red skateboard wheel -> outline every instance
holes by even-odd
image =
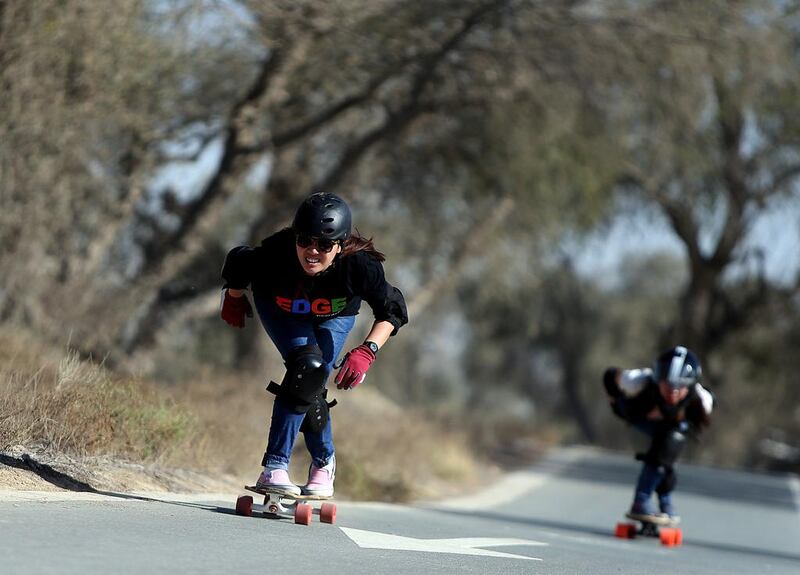
[[[238,497],[235,511],[237,515],[248,516],[252,515],[253,497],[244,495]]]
[[[295,523],[307,525],[310,525],[311,521],[312,513],[312,507],[307,504],[297,504],[294,515]]]
[[[676,540],[675,544],[678,545],[682,545],[683,538],[682,534],[682,531],[679,527],[675,529],[676,533]]]
[[[632,523],[617,523],[615,531],[615,536],[619,538],[631,539],[635,538],[637,530],[637,526]]]
[[[336,505],[331,503],[325,503],[321,505],[320,512],[320,522],[331,524],[335,523],[336,515]]]
[[[670,546],[676,546],[682,544],[682,533],[680,529],[674,528],[665,528],[660,529],[660,540],[663,545]]]

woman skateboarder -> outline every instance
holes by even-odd
[[[222,272],[225,287],[220,318],[232,326],[241,328],[253,312],[245,291],[249,286],[262,325],[285,361],[286,372],[281,385],[271,384],[269,390],[276,393],[266,451],[262,461],[263,469],[255,486],[294,495],[333,496],[336,462],[325,387],[333,368],[340,368],[335,380],[338,389],[351,389],[362,383],[380,348],[408,321],[405,301],[400,291],[386,281],[382,264],[385,258],[374,246],[372,241],[352,232],[351,210],[342,199],[331,193],[318,192],[306,198],[297,210],[292,226],[267,237],[258,247],[240,246],[228,252]],[[289,479],[288,467],[293,445],[301,430],[312,459],[307,482],[301,489]],[[334,365],[355,322],[362,299],[371,307],[375,320],[365,341],[348,352],[339,364]]]
[[[656,359],[653,368],[630,369],[608,368],[602,378],[613,412],[652,438],[650,447],[646,453],[637,455],[643,464],[636,486],[633,503],[628,517],[646,522],[666,524],[679,522],[671,497],[677,481],[674,465],[685,444],[687,431],[698,432],[709,423],[714,400],[712,394],[701,385],[702,369],[699,361],[693,352],[681,346],[668,349]],[[654,508],[651,498],[654,491],[658,494],[659,509]]]

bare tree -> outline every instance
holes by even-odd
[[[246,96],[249,106],[235,105],[233,115],[225,124],[251,130],[245,145],[229,131],[225,138],[221,163],[202,193],[190,206],[178,229],[159,241],[171,248],[153,252],[138,283],[150,282],[148,298],[122,332],[123,347],[130,352],[140,345],[153,342],[158,325],[163,321],[170,291],[166,289],[204,247],[196,238],[206,237],[221,213],[219,208],[256,159],[269,155],[272,167],[263,210],[250,222],[249,242],[254,243],[288,217],[295,204],[312,189],[336,190],[380,144],[400,142],[404,134],[419,134],[426,119],[441,113],[443,119],[454,112],[445,106],[456,98],[463,86],[453,84],[454,60],[478,31],[489,32],[497,25],[497,16],[509,4],[504,1],[462,3],[444,2],[433,5],[399,8],[395,3],[363,5],[359,3],[325,9],[315,4],[290,6],[253,4],[249,8],[255,16],[254,34],[268,42],[267,57],[253,87]],[[326,76],[341,58],[355,64],[348,74],[356,77],[356,81],[337,82]],[[466,106],[478,106],[484,101],[476,81],[469,89],[477,95]],[[315,154],[333,159],[318,162],[322,169],[309,164],[307,157]],[[317,154],[313,142],[321,137],[332,142]],[[351,45],[348,40],[358,33],[365,42]],[[382,23],[390,12],[398,22]],[[230,169],[235,162],[244,162],[240,169]],[[310,52],[319,55],[313,59],[303,57]],[[345,9],[344,25],[337,20]],[[449,15],[459,16],[451,25]],[[186,292],[190,300],[198,294]]]
[[[717,348],[726,338],[749,323],[766,300],[767,288],[759,254],[744,249],[755,221],[780,197],[798,206],[797,177],[800,173],[800,135],[797,104],[800,82],[793,45],[795,35],[788,21],[765,10],[763,26],[756,26],[745,14],[760,7],[746,1],[697,11],[684,5],[667,6],[655,17],[665,27],[676,20],[693,23],[688,30],[693,39],[679,43],[655,43],[652,37],[642,38],[642,66],[637,69],[641,79],[630,86],[647,92],[650,108],[630,106],[622,114],[631,133],[622,136],[636,147],[631,149],[627,175],[622,178],[623,187],[657,204],[686,248],[690,274],[670,341],[681,341],[704,354]],[[729,281],[730,269],[746,270],[745,262],[755,257],[750,286],[742,293],[742,283]],[[657,57],[652,50],[653,44],[662,46]]]
[[[175,3],[171,12],[145,0],[130,0],[106,6],[80,0],[57,2],[3,4],[0,49],[4,59],[0,73],[4,95],[0,104],[0,193],[4,275],[0,303],[0,316],[24,324],[53,340],[66,341],[73,333],[72,344],[89,349],[102,340],[127,313],[125,302],[114,290],[120,279],[109,262],[132,255],[115,249],[121,231],[129,227],[144,198],[147,179],[157,164],[162,144],[189,125],[212,119],[219,106],[202,98],[210,94],[223,95],[231,85],[219,81],[201,97],[187,89],[186,77],[194,70],[226,60],[229,74],[238,62],[224,51],[211,53],[189,31],[198,5]]]

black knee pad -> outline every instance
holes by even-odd
[[[668,494],[674,490],[677,484],[677,475],[672,466],[665,466],[665,475],[656,488],[656,492],[660,497]]]
[[[666,436],[663,442],[662,451],[661,464],[671,468],[677,460],[685,446],[687,439],[685,434],[677,430],[672,430],[666,434]]]
[[[329,413],[331,408],[335,406],[337,402],[335,399],[331,402],[327,402],[327,390],[323,390],[317,397],[307,412],[300,429],[301,432],[307,432],[320,433],[326,426],[330,417]]]
[[[686,443],[686,435],[675,429],[669,429],[658,433],[654,437],[652,444],[644,459],[651,464],[664,467],[669,468],[676,462]]]
[[[280,385],[271,382],[267,389],[277,395],[298,413],[305,413],[313,406],[324,390],[328,375],[327,365],[322,355],[321,349],[316,345],[308,345],[296,348],[289,353],[285,363],[287,371]]]
[[[323,358],[321,349],[316,345],[310,345],[297,348],[291,352],[287,358],[286,365],[287,371],[281,384],[287,397],[311,404],[324,388],[328,375],[326,363]]]

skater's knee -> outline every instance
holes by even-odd
[[[677,484],[677,475],[672,466],[666,466],[664,476],[656,488],[656,491],[659,496],[664,496],[672,492],[675,488]]]
[[[305,413],[316,403],[325,387],[328,375],[328,367],[322,355],[321,349],[316,345],[308,345],[299,347],[291,351],[286,358],[286,373],[280,385],[271,383],[267,390],[277,394],[286,404],[292,406],[298,413]]]
[[[686,442],[686,436],[678,430],[674,429],[656,435],[650,449],[643,459],[653,465],[669,468],[676,462],[682,451]]]
[[[672,430],[666,434],[662,450],[662,464],[670,468],[677,460],[684,448],[686,443],[686,435],[678,430]]]

